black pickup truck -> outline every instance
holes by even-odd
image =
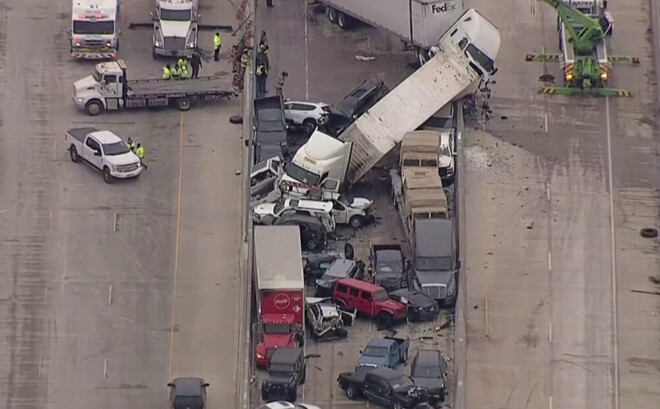
[[[354,400],[362,396],[371,402],[384,407],[402,409],[429,409],[429,394],[427,389],[415,385],[409,377],[398,371],[388,368],[359,367],[355,372],[345,372],[340,374],[337,380],[339,388],[344,390],[349,399]]]
[[[273,157],[277,157],[284,158],[287,153],[288,144],[287,137],[287,127],[284,114],[284,106],[281,96],[272,96],[256,99],[254,101],[254,108],[256,132],[255,145],[255,158],[256,162],[264,161]]]

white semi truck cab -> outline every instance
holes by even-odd
[[[199,16],[198,11],[198,0],[157,0],[156,9],[152,14],[153,22],[153,48],[152,53],[154,58],[161,56],[182,56],[191,57],[197,45]]]
[[[72,0],[70,51],[71,57],[78,59],[112,59],[116,58],[119,47],[120,23],[120,0]]]

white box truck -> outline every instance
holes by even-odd
[[[428,50],[437,44],[439,40],[453,23],[455,23],[464,11],[463,0],[320,0],[325,7],[326,16],[329,20],[343,29],[348,29],[354,26],[356,20],[387,31],[401,39],[407,46],[412,46],[421,65],[427,60]]]
[[[402,140],[405,134],[417,129],[444,106],[453,101],[475,92],[482,82],[487,82],[496,71],[494,64],[500,45],[500,34],[496,27],[477,11],[471,8],[450,28],[434,51],[434,57],[407,78],[341,133],[336,140],[318,131],[297,152],[282,179],[291,182],[305,182],[313,186],[328,188],[331,183],[339,191],[338,183],[350,185],[361,179],[370,169]],[[337,179],[328,184],[327,179]]]

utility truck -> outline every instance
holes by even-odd
[[[412,48],[421,65],[427,61],[429,48],[436,45],[438,41],[453,23],[460,17],[464,10],[463,0],[321,0],[325,8],[326,15],[330,22],[337,25],[343,29],[349,29],[354,26],[356,21],[362,22],[389,32],[397,37],[407,46]]]
[[[190,57],[197,46],[199,17],[198,12],[198,0],[157,0],[155,11],[151,13],[153,24],[152,57],[156,58],[159,56],[183,56]]]
[[[152,108],[175,106],[182,111],[187,111],[195,100],[212,100],[222,98],[230,98],[237,95],[231,83],[225,79],[218,77],[202,77],[192,80],[171,80],[159,79],[127,80],[127,66],[122,59],[115,62],[98,63],[95,67],[93,74],[74,82],[72,99],[77,106],[92,116],[97,115],[104,111],[108,111],[147,107]]]
[[[274,351],[279,348],[301,346],[304,341],[304,282],[300,233],[299,226],[254,226],[254,245],[256,268],[257,306],[259,317],[259,333],[261,338],[256,346],[255,354],[257,367],[267,367]]]
[[[72,0],[70,36],[70,54],[73,59],[112,59],[116,58],[119,47],[120,21],[120,0]]]
[[[559,35],[559,47],[562,53],[560,57],[561,68],[564,74],[564,79],[567,84],[572,83],[575,77],[573,72],[573,68],[577,60],[574,45],[571,39],[572,31],[578,33],[587,28],[582,20],[567,13],[564,23],[560,14],[558,12],[557,21],[557,27]],[[606,10],[607,4],[607,0],[569,0],[566,3],[578,12],[585,16],[595,20],[601,22],[605,36],[608,37],[612,35],[613,21],[612,15]],[[609,66],[606,43],[604,38],[594,43],[593,54],[599,65],[601,78],[606,84],[609,74]],[[566,23],[570,23],[570,27],[567,27]]]
[[[499,50],[500,34],[496,27],[473,8],[464,13],[440,41],[433,57],[344,130],[333,142],[329,136],[316,131],[305,145],[298,149],[282,180],[303,182],[313,186],[339,190],[341,185],[350,185],[360,180],[367,172],[402,140],[405,134],[417,129],[444,106],[453,101],[473,93],[495,73],[494,60]]]

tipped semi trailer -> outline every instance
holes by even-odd
[[[327,189],[331,184],[335,190],[339,190],[338,182],[343,186],[353,184],[362,178],[370,169],[399,143],[407,133],[417,129],[444,106],[453,101],[472,94],[496,72],[494,64],[500,45],[500,34],[496,27],[477,11],[471,8],[450,28],[434,51],[434,57],[407,78],[341,133],[336,139],[316,131],[305,145],[298,150],[288,168],[283,180],[301,182]]]
[[[320,0],[325,7],[325,13],[330,22],[336,24],[343,29],[351,29],[357,21],[382,29],[396,36],[413,49],[421,65],[428,60],[428,52],[458,19],[464,11],[463,0]]]

